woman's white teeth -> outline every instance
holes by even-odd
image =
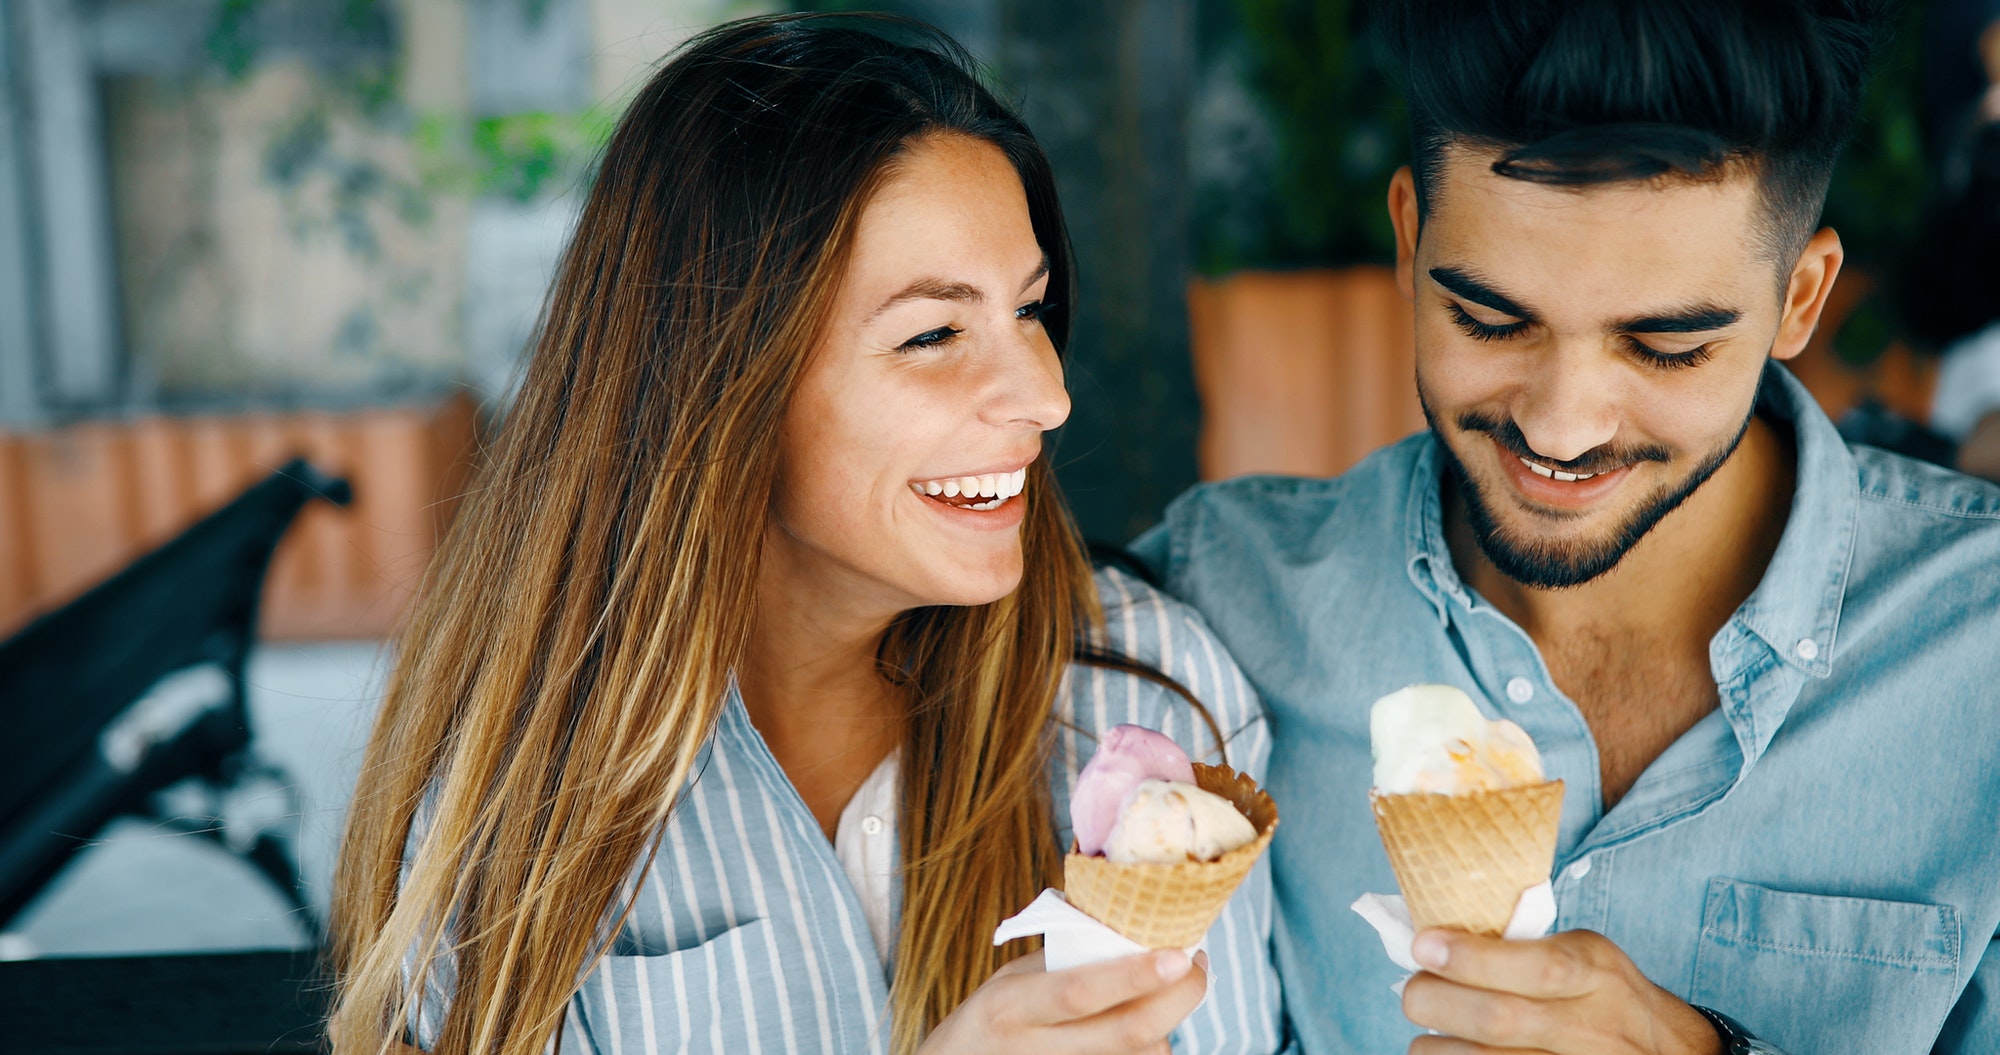
[[[1024,489],[1027,472],[1025,467],[1010,473],[1000,473],[955,477],[912,483],[912,489],[928,496],[951,498],[985,498],[993,501],[968,504],[961,507],[976,510],[991,510]]]
[[[1549,478],[1562,482],[1575,482],[1592,479],[1596,474],[1574,474],[1548,468],[1525,458],[1516,457],[1516,458],[1536,474],[1545,478]]]

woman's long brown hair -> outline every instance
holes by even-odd
[[[918,137],[963,134],[997,145],[1020,173],[1057,304],[1044,321],[1059,350],[1069,334],[1070,250],[1047,161],[1020,121],[978,84],[966,55],[941,34],[893,19],[787,15],[732,23],[690,41],[637,95],[612,137],[552,289],[520,394],[433,566],[398,645],[399,657],[366,758],[337,869],[332,954],[339,992],[329,1036],[340,1055],[385,1051],[408,1036],[427,976],[448,983],[437,1050],[525,1055],[543,1050],[573,992],[630,910],[628,881],[647,856],[716,721],[751,627],[768,501],[776,474],[778,428],[844,269],[856,219],[887,167]],[[890,1010],[893,1050],[906,1054],[1004,960],[983,937],[1059,874],[1047,783],[1054,701],[1073,648],[1099,620],[1088,563],[1045,458],[1030,468],[1021,588],[986,607],[916,609],[894,624],[880,647],[881,668],[913,701],[903,759],[903,903]]]

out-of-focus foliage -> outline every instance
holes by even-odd
[[[1921,140],[1919,105],[1919,67],[1925,4],[1903,3],[1893,35],[1874,63],[1851,138],[1838,164],[1825,207],[1824,222],[1838,230],[1850,258],[1865,266],[1887,266],[1919,228],[1935,180]]]
[[[521,202],[533,201],[548,192],[566,190],[570,181],[588,181],[590,164],[609,140],[619,114],[602,108],[576,113],[533,112],[472,119],[459,115],[429,114],[418,120],[413,133],[429,189],[469,196],[493,195]]]
[[[1393,237],[1382,201],[1389,176],[1408,157],[1406,114],[1378,46],[1363,24],[1363,4],[1354,0],[1202,0],[1199,7],[1208,110],[1197,116],[1195,142],[1197,262],[1209,274],[1245,268],[1288,268],[1386,260],[1393,254]],[[1247,91],[1248,107],[1229,105],[1231,76]],[[1202,153],[1233,150],[1250,156],[1231,160]]]
[[[1379,45],[1366,30],[1366,0],[1199,0],[1203,61],[1208,74],[1195,118],[1196,241],[1198,265],[1209,275],[1240,269],[1333,266],[1390,259],[1394,247],[1383,200],[1387,179],[1408,157],[1407,113]],[[1917,78],[1923,4],[1904,4],[1895,34],[1874,65],[1852,141],[1837,170],[1826,207],[1826,222],[1839,230],[1852,257],[1865,265],[1891,260],[1921,221],[1931,181],[1919,134]],[[1234,87],[1250,106],[1214,105]]]

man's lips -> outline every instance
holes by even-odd
[[[1546,477],[1530,466],[1530,459],[1524,459],[1489,437],[1504,474],[1518,494],[1533,506],[1562,511],[1581,511],[1595,504],[1618,488],[1631,473],[1633,466],[1629,464],[1573,480],[1555,479],[1553,467],[1538,462],[1541,468],[1552,470]]]

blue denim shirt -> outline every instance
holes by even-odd
[[[1872,449],[1846,446],[1800,384],[1776,365],[1766,375],[1761,413],[1796,432],[1797,486],[1786,531],[1760,584],[1709,644],[1721,705],[1666,750],[1613,809],[1603,809],[1596,747],[1579,709],[1557,688],[1529,635],[1465,585],[1454,568],[1442,533],[1439,450],[1429,434],[1408,438],[1335,479],[1246,478],[1192,489],[1133,547],[1174,593],[1202,611],[1270,708],[1274,746],[1269,785],[1284,818],[1272,850],[1278,916],[1273,942],[1291,1024],[1307,1053],[1400,1053],[1415,1034],[1389,987],[1399,977],[1371,929],[1348,908],[1360,894],[1397,889],[1371,819],[1368,711],[1375,698],[1411,682],[1450,682],[1530,732],[1567,792],[1556,864],[1557,929],[1595,929],[1618,943],[1651,979],[1688,1001],[1721,1010],[1794,1055],[2000,1052],[2000,645],[2000,488]]]

